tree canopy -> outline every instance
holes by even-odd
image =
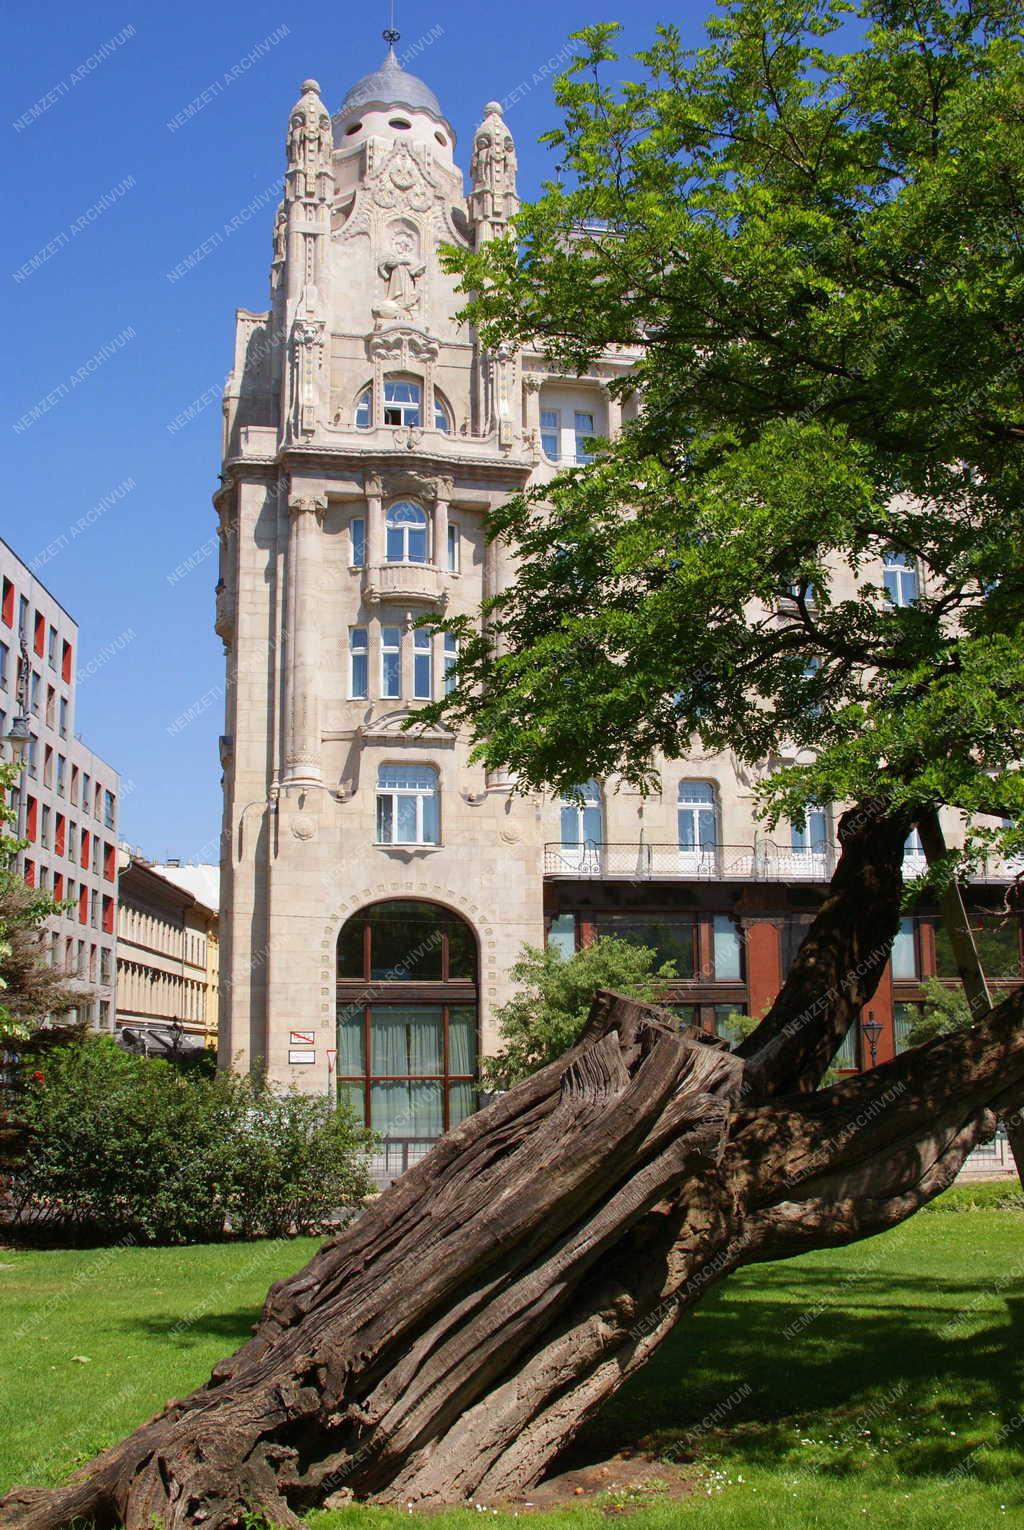
[[[449,255],[484,343],[539,344],[556,371],[580,375],[611,351],[636,357],[631,376],[610,384],[631,415],[619,439],[599,444],[594,461],[512,499],[492,516],[491,535],[506,538],[517,557],[517,582],[485,607],[483,623],[449,621],[462,637],[457,689],[427,713],[467,729],[487,765],[513,769],[526,789],[567,788],[598,773],[649,782],[657,755],[682,757],[699,743],[772,768],[761,790],[770,816],[799,815],[809,801],[861,800],[880,791],[910,814],[944,804],[1009,820],[979,833],[1008,853],[1024,848],[1016,820],[1024,810],[1022,684],[1024,680],[1024,73],[1020,5],[1009,0],[863,0],[727,0],[708,24],[706,47],[688,52],[670,25],[634,61],[633,78],[616,84],[615,25],[596,25],[577,34],[584,50],[555,87],[564,123],[548,135],[563,169],[518,216],[512,237]],[[902,604],[885,587],[881,559],[921,571]]]

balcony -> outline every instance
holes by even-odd
[[[435,565],[411,563],[386,563],[366,567],[363,576],[363,595],[368,604],[413,602],[441,607],[447,603],[447,591],[444,572]]]
[[[578,844],[547,842],[544,851],[544,876],[552,878],[639,881],[731,881],[828,883],[834,871],[838,854],[830,847],[823,850],[797,850],[762,839],[753,845],[722,845],[688,848],[670,843],[609,844],[590,841]],[[979,867],[972,881],[983,883],[1007,882],[1024,875],[1024,862],[988,860]],[[902,867],[905,881],[925,871],[924,857],[906,856]]]
[[[545,846],[544,875],[554,878],[632,880],[717,881],[828,882],[835,865],[831,851],[796,851],[764,840],[752,845],[720,845],[689,848],[670,843],[613,844],[592,842],[580,844],[549,843]]]

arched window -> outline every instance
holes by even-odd
[[[603,842],[603,816],[600,784],[592,780],[563,797],[561,809],[561,840],[563,845],[595,845]]]
[[[677,816],[679,849],[684,850],[702,850],[716,848],[718,841],[718,831],[715,789],[711,782],[683,780],[679,782]]]
[[[422,418],[422,390],[420,384],[412,379],[384,379],[383,391],[384,399],[383,424],[390,426],[420,426]],[[367,386],[356,401],[355,422],[357,428],[368,429],[373,425],[373,386]]]
[[[429,765],[393,765],[379,766],[377,792],[377,843],[399,845],[438,844],[438,772]]]
[[[450,416],[446,405],[435,390],[434,407],[434,423],[437,430],[444,433],[450,433],[451,429]]]
[[[337,944],[337,1070],[339,1098],[384,1139],[375,1162],[376,1177],[386,1183],[427,1152],[438,1136],[476,1110],[478,966],[476,940],[468,924],[456,914],[429,902],[393,899],[358,911],[343,926]]]
[[[399,501],[388,509],[385,520],[386,534],[386,558],[388,563],[406,563],[425,564],[428,560],[428,520],[426,512],[419,506],[407,501]]]

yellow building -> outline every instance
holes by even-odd
[[[118,999],[116,1023],[118,1034],[134,1049],[157,1052],[215,1046],[219,995],[219,957],[216,867],[155,866],[137,854],[123,849],[120,853],[118,929]]]

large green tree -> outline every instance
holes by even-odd
[[[632,377],[612,385],[636,416],[595,461],[505,505],[491,523],[520,556],[517,583],[488,607],[483,632],[463,621],[459,689],[435,710],[471,733],[480,757],[536,788],[565,787],[600,773],[649,780],[654,755],[685,756],[694,738],[759,765],[793,744],[814,750],[815,764],[774,770],[763,789],[770,814],[880,794],[912,814],[943,804],[1015,820],[1024,808],[1024,643],[1024,81],[1019,4],[1000,0],[866,0],[856,16],[839,0],[729,0],[709,25],[707,47],[690,53],[667,26],[621,82],[609,24],[582,31],[580,59],[556,85],[565,123],[549,137],[564,170],[517,219],[514,237],[451,256],[486,341],[540,342],[559,369],[582,372],[611,348],[636,350]],[[896,606],[882,583],[879,559],[892,550],[923,572],[915,602]],[[989,821],[978,837],[1019,851],[1021,831]]]

